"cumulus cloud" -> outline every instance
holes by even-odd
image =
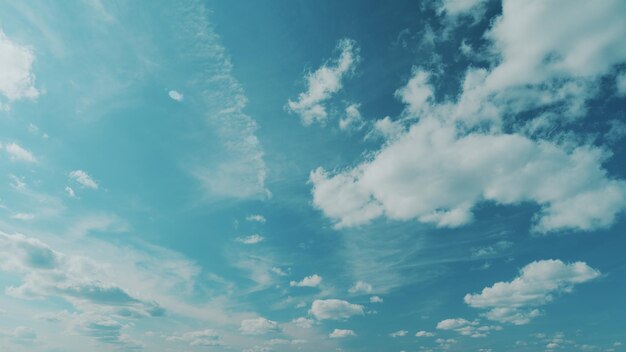
[[[258,234],[254,234],[249,236],[243,237],[238,237],[236,240],[241,243],[250,245],[251,244],[256,244],[262,242],[264,239],[264,237]]]
[[[389,119],[381,120],[375,128],[394,137],[356,166],[340,172],[332,172],[319,168],[311,172],[310,179],[313,189],[313,204],[334,220],[337,228],[362,225],[382,216],[397,220],[416,220],[442,227],[456,227],[473,221],[473,207],[484,201],[509,206],[531,201],[541,207],[535,216],[533,230],[542,233],[572,229],[586,231],[610,227],[618,214],[626,208],[626,182],[609,177],[602,164],[612,155],[607,150],[586,144],[573,137],[550,136],[555,127],[566,127],[586,114],[586,101],[596,96],[601,77],[614,73],[616,65],[626,61],[626,49],[621,43],[626,34],[620,14],[626,10],[626,4],[615,0],[595,5],[584,1],[524,2],[504,0],[502,15],[493,21],[485,36],[489,45],[491,68],[470,68],[466,71],[458,96],[437,101],[433,83],[436,78],[429,72],[416,68],[405,86],[397,90],[396,97],[405,103],[404,122],[415,122],[406,132]],[[443,11],[449,14],[464,14],[481,6],[484,1],[443,1]]]
[[[239,329],[241,333],[249,335],[259,335],[278,331],[279,327],[277,322],[261,317],[253,319],[246,319],[241,321],[240,329]]]
[[[393,338],[406,336],[408,333],[408,331],[404,330],[400,330],[389,334],[389,336],[393,337]]]
[[[308,126],[316,122],[324,123],[327,119],[328,115],[324,103],[342,88],[342,82],[343,78],[353,72],[355,66],[359,60],[359,49],[355,41],[348,39],[341,39],[337,45],[337,49],[340,53],[339,58],[323,65],[314,72],[307,74],[305,78],[307,85],[307,91],[299,94],[297,101],[288,100],[287,107],[289,112],[299,115],[303,124]]]
[[[415,219],[441,227],[457,227],[473,221],[472,207],[483,200],[511,206],[528,200],[537,203],[543,207],[537,215],[534,229],[539,232],[567,229],[589,230],[608,227],[613,224],[616,215],[626,207],[626,181],[611,179],[601,165],[609,155],[604,150],[589,146],[582,146],[570,151],[547,141],[538,142],[517,134],[492,134],[473,133],[459,137],[455,127],[435,119],[425,118],[412,126],[409,131],[396,141],[387,145],[371,159],[351,169],[334,175],[319,167],[309,175],[313,186],[313,204],[336,222],[337,228],[361,225],[382,216],[398,220]]]
[[[357,336],[356,334],[353,330],[343,329],[335,329],[329,334],[329,338],[343,338]]]
[[[98,189],[98,183],[92,179],[90,175],[88,175],[85,171],[81,170],[74,170],[69,173],[69,177],[77,182],[83,186],[92,189]]]
[[[209,347],[210,346],[219,346],[223,345],[221,338],[219,334],[213,330],[209,329],[204,329],[206,330],[191,331],[183,333],[184,334],[173,335],[166,338],[166,341],[171,342],[182,342],[187,343],[191,346]]]
[[[11,143],[3,147],[9,155],[10,159],[12,160],[31,163],[36,163],[37,159],[32,153],[19,145],[15,143]]]
[[[366,282],[362,281],[357,281],[357,282],[353,284],[353,286],[348,289],[348,292],[352,294],[363,293],[371,293],[373,289],[372,285]]]
[[[519,325],[526,324],[533,318],[540,314],[538,307],[548,304],[559,294],[572,292],[574,286],[594,279],[600,276],[600,272],[583,262],[565,263],[559,260],[541,260],[530,263],[521,269],[518,277],[509,282],[497,282],[493,286],[484,288],[481,293],[473,294],[467,294],[464,298],[465,303],[472,307],[489,310],[483,315],[491,320]]]
[[[417,337],[432,337],[436,335],[434,333],[422,330],[421,331],[417,331],[415,335]]]
[[[360,104],[353,103],[347,106],[345,110],[345,116],[339,120],[339,125],[340,129],[346,131],[351,129],[358,130],[364,127],[364,123],[363,119],[359,110]]]
[[[314,320],[303,317],[300,317],[293,320],[292,321],[293,324],[301,328],[307,329],[312,327],[315,322]]]
[[[305,277],[300,281],[291,281],[290,284],[291,287],[316,287],[320,285],[322,281],[322,277],[316,274],[313,274],[313,275]]]
[[[326,299],[324,300],[315,300],[312,304],[309,313],[319,320],[325,320],[330,319],[334,320],[347,319],[356,315],[364,315],[364,307],[360,305],[354,304],[343,300],[335,299]]]
[[[13,101],[25,98],[32,99],[36,98],[40,94],[35,87],[35,76],[32,71],[32,67],[35,57],[32,49],[13,42],[0,29],[0,65],[3,69],[0,72],[0,92],[8,101]]]
[[[253,214],[246,217],[246,221],[253,222],[265,223],[266,222],[266,218],[264,216],[257,214]]]
[[[475,21],[481,18],[485,11],[485,6],[488,0],[443,0],[438,10],[440,13],[444,13],[449,19],[456,20],[461,17],[468,16],[474,18]]]
[[[460,334],[465,336],[469,336],[473,338],[485,337],[492,331],[498,331],[503,329],[499,326],[493,326],[485,325],[481,326],[479,321],[469,321],[465,319],[461,318],[456,318],[454,319],[447,319],[440,321],[437,325],[437,329],[442,330],[452,330]]]
[[[371,296],[369,300],[370,300],[370,303],[383,303],[384,300],[381,297],[377,296]]]
[[[174,100],[178,102],[179,102],[183,101],[184,97],[185,96],[181,93],[175,90],[170,90],[168,93],[169,97]]]

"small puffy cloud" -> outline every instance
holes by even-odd
[[[90,175],[88,175],[85,171],[81,170],[74,170],[69,173],[69,177],[77,182],[83,186],[92,189],[98,189],[98,184],[92,179]]]
[[[251,244],[256,244],[262,242],[264,239],[264,237],[258,234],[254,234],[249,236],[243,237],[239,237],[235,240],[241,243],[250,245]]]
[[[385,118],[377,120],[374,122],[372,131],[368,134],[367,138],[376,137],[381,137],[387,140],[393,140],[402,135],[404,131],[404,127],[400,121],[392,121],[390,117],[386,116]]]
[[[278,331],[279,329],[278,323],[267,319],[262,317],[252,319],[246,319],[241,321],[240,332],[247,335],[259,335]]]
[[[369,300],[370,300],[370,303],[383,303],[384,300],[381,297],[377,296],[371,296]]]
[[[335,299],[326,299],[324,300],[315,300],[312,304],[309,313],[319,320],[333,319],[331,320],[347,319],[356,315],[364,315],[364,307],[360,305],[354,304],[343,300]]]
[[[322,277],[316,274],[303,278],[301,281],[291,281],[290,284],[291,287],[316,287],[320,285],[322,281]]]
[[[16,161],[27,162],[32,163],[36,163],[37,161],[36,157],[29,151],[19,145],[15,143],[11,143],[3,147],[9,155],[10,159]]]
[[[355,332],[353,330],[341,329],[334,329],[329,335],[330,338],[343,338],[357,336]]]
[[[500,326],[481,326],[478,321],[473,321],[471,322],[465,319],[459,318],[454,319],[447,319],[440,321],[437,325],[437,329],[442,330],[451,330],[455,331],[460,334],[465,336],[469,336],[473,338],[485,337],[492,331],[498,331],[502,329]]]
[[[481,293],[473,294],[467,294],[464,298],[465,303],[474,308],[488,309],[484,316],[491,320],[519,325],[526,324],[541,313],[536,308],[551,302],[559,294],[571,292],[575,285],[595,279],[601,275],[599,271],[592,268],[583,262],[565,263],[559,260],[541,260],[530,263],[522,268],[518,277],[509,282],[499,282],[490,287],[484,288]]]
[[[436,335],[434,333],[422,330],[421,331],[417,331],[415,335],[417,337],[432,337]]]
[[[399,89],[395,93],[396,97],[406,104],[407,112],[413,117],[421,117],[430,111],[434,97],[434,92],[429,82],[430,76],[428,72],[420,70],[414,70],[413,75],[405,86]]]
[[[265,223],[266,222],[266,218],[264,216],[257,214],[253,214],[246,217],[246,221],[253,222]]]
[[[389,334],[389,336],[393,337],[393,338],[406,336],[408,333],[408,331],[404,330],[400,330]]]
[[[341,130],[346,131],[351,129],[356,130],[363,128],[364,124],[363,119],[359,110],[360,104],[353,103],[347,106],[345,110],[345,116],[339,120],[339,126]]]
[[[204,329],[206,330],[192,331],[177,335],[173,335],[166,338],[166,341],[171,342],[182,342],[187,343],[191,346],[207,347],[212,346],[220,346],[223,344],[219,335],[214,330],[208,329]]]
[[[307,329],[312,327],[315,322],[314,320],[303,317],[300,317],[295,319],[290,322],[301,328]]]
[[[289,100],[287,104],[288,111],[299,115],[303,124],[307,126],[317,122],[324,123],[327,119],[328,114],[326,108],[323,104],[342,88],[342,81],[345,76],[353,72],[355,66],[359,59],[359,50],[355,41],[348,39],[343,39],[338,42],[337,49],[340,53],[339,58],[323,65],[314,72],[309,74],[305,77],[307,84],[307,91],[299,94],[297,101]]]
[[[32,67],[35,57],[32,49],[28,47],[20,45],[12,41],[0,30],[0,66],[2,69],[0,72],[0,94],[10,101],[26,98],[33,99],[37,97],[39,93],[35,86],[35,76],[32,71]]]
[[[348,292],[352,294],[356,294],[363,293],[368,294],[366,293],[371,293],[373,289],[372,285],[366,282],[362,281],[357,281],[352,287],[348,289]]]
[[[174,100],[178,102],[180,102],[184,99],[184,95],[181,93],[175,90],[170,90],[168,93],[169,97]]]
[[[66,186],[65,189],[66,194],[71,198],[76,198],[76,194],[73,188]]]

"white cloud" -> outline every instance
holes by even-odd
[[[491,331],[498,331],[503,329],[499,326],[487,326],[489,325],[481,326],[479,321],[473,321],[471,322],[465,319],[459,318],[454,319],[447,319],[440,321],[437,325],[437,329],[442,330],[452,330],[462,335],[467,336],[474,338],[486,337]]]
[[[72,187],[66,186],[65,189],[66,194],[71,198],[76,198],[76,196],[75,192]]]
[[[330,338],[341,338],[352,337],[357,336],[355,332],[353,330],[341,329],[334,329],[329,335]]]
[[[354,304],[343,300],[335,299],[327,299],[325,300],[314,300],[308,313],[313,315],[316,319],[321,320],[331,319],[336,320],[343,319],[347,319],[355,315],[364,315],[364,307],[360,305]]]
[[[244,334],[251,335],[259,335],[278,331],[279,327],[277,322],[266,319],[262,317],[252,319],[246,319],[241,321],[240,332]]]
[[[352,287],[348,289],[348,292],[352,294],[363,293],[371,293],[373,289],[372,285],[366,282],[362,281],[356,281],[358,282],[354,283]]]
[[[396,96],[406,104],[404,121],[419,121],[375,152],[368,155],[368,160],[351,169],[333,174],[320,167],[311,173],[314,205],[335,221],[338,228],[361,225],[383,216],[398,220],[415,219],[442,227],[457,227],[472,221],[474,205],[486,201],[508,206],[532,201],[541,207],[532,230],[543,233],[568,229],[591,230],[609,227],[626,206],[626,182],[609,177],[602,165],[610,156],[609,151],[582,143],[574,137],[565,138],[569,124],[586,115],[586,101],[596,96],[601,77],[614,73],[616,65],[626,61],[626,47],[622,44],[626,31],[621,14],[626,10],[626,2],[609,1],[598,4],[582,1],[523,2],[504,0],[502,15],[495,19],[486,34],[491,69],[469,68],[462,83],[460,95],[452,100],[437,101],[431,82],[438,77],[416,68],[407,84],[396,92]],[[482,6],[483,1],[443,1],[443,10],[450,15],[466,13]],[[381,125],[383,132],[393,126],[389,120]],[[551,131],[562,126],[556,136]],[[522,113],[531,114],[520,119]]]
[[[303,317],[300,317],[293,320],[292,321],[293,324],[301,328],[307,329],[312,327],[315,322],[314,320]]]
[[[482,201],[493,201],[499,204],[513,205],[526,201],[534,201],[543,207],[536,217],[535,230],[539,232],[566,229],[589,230],[608,227],[613,224],[616,215],[626,207],[626,182],[609,178],[601,165],[609,155],[601,149],[589,146],[581,146],[570,151],[550,142],[538,142],[517,134],[482,134],[478,132],[459,137],[454,127],[434,119],[424,118],[412,126],[408,132],[392,143],[385,146],[374,157],[350,170],[331,175],[321,167],[311,173],[310,179],[313,184],[313,204],[331,218],[337,220],[336,228],[365,224],[383,215],[396,220],[416,219],[422,222],[435,224],[440,227],[455,227],[469,223],[473,220],[472,206]]]
[[[313,274],[313,275],[305,277],[300,281],[291,281],[290,284],[291,287],[316,287],[320,285],[322,281],[322,277],[316,274]]]
[[[350,129],[359,130],[364,127],[364,122],[359,110],[360,104],[353,103],[347,106],[345,110],[345,116],[339,120],[339,125],[340,129],[345,131]]]
[[[177,335],[173,335],[166,338],[166,341],[171,342],[183,342],[187,343],[191,346],[209,347],[210,346],[219,346],[223,345],[221,338],[219,334],[213,330],[209,329],[204,330],[192,331]]]
[[[390,117],[386,116],[385,118],[377,120],[374,122],[372,131],[368,134],[366,138],[376,137],[379,136],[385,139],[389,140],[393,140],[402,135],[404,131],[404,127],[400,121],[392,121]]]
[[[74,170],[69,173],[69,177],[73,179],[80,184],[85,187],[92,189],[98,189],[98,185],[85,171],[79,170]]]
[[[32,67],[35,57],[32,49],[28,47],[22,46],[12,41],[0,30],[0,66],[2,69],[0,72],[0,93],[10,101],[26,98],[33,99],[37,97],[39,93],[35,86],[35,76],[32,71]]]
[[[328,114],[323,103],[330,98],[342,88],[342,79],[353,71],[355,66],[359,60],[359,50],[355,41],[348,39],[338,41],[337,48],[340,54],[338,59],[323,65],[314,72],[309,74],[305,77],[307,84],[307,91],[299,94],[297,101],[288,100],[287,108],[290,112],[295,113],[300,116],[302,123],[307,126],[317,122],[323,123],[327,120]]]
[[[246,244],[256,244],[262,242],[264,239],[264,237],[258,234],[254,234],[249,236],[243,237],[238,237],[236,240],[241,243]]]
[[[169,97],[174,100],[178,102],[179,102],[183,101],[184,97],[185,96],[181,93],[175,90],[170,90],[168,93]]]
[[[393,338],[406,336],[408,333],[408,331],[404,330],[400,330],[389,334],[389,336],[393,337]]]
[[[485,315],[488,319],[520,325],[528,323],[531,319],[541,314],[536,308],[551,302],[558,294],[571,292],[574,286],[594,279],[600,276],[600,272],[590,267],[585,262],[565,263],[559,260],[543,260],[530,263],[521,269],[518,277],[509,282],[497,282],[493,286],[484,288],[481,293],[473,294],[467,294],[464,298],[465,303],[474,308],[488,309]]]
[[[266,222],[266,218],[263,216],[258,214],[254,214],[246,217],[246,221],[255,222],[264,223]]]
[[[436,335],[434,333],[421,330],[422,331],[417,331],[415,335],[417,337],[432,337]]]
[[[15,143],[11,143],[3,147],[9,155],[11,160],[33,163],[36,163],[37,161],[36,157],[29,151],[25,149],[19,145]]]
[[[413,68],[413,76],[411,77],[406,85],[395,92],[395,96],[401,100],[406,106],[407,112],[410,116],[419,118],[430,111],[434,97],[434,92],[429,82],[430,76],[427,72]]]
[[[377,296],[371,296],[369,300],[370,300],[370,303],[383,303],[384,300],[381,297]]]

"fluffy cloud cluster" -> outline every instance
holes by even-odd
[[[447,319],[440,321],[437,325],[437,329],[442,330],[452,330],[460,334],[465,336],[469,336],[473,338],[485,337],[492,331],[498,331],[503,329],[499,326],[493,326],[485,325],[481,326],[479,321],[469,321],[465,319],[461,318],[456,318],[454,319]],[[423,336],[429,336],[427,335],[420,335]]]
[[[0,66],[2,69],[0,72],[0,94],[10,101],[26,98],[35,98],[40,94],[35,87],[35,76],[32,71],[32,67],[35,57],[32,49],[18,44],[12,41],[0,30]]]
[[[5,150],[11,160],[16,161],[31,163],[37,163],[37,158],[33,154],[33,153],[24,148],[18,144],[14,143],[10,143],[5,145],[0,144],[0,150],[3,149]]]
[[[322,277],[316,274],[303,278],[301,281],[291,281],[290,284],[291,287],[316,287],[320,285],[322,281]]]
[[[473,219],[472,206],[482,201],[492,201],[501,204],[516,204],[531,200],[541,205],[543,209],[536,219],[535,229],[540,232],[570,228],[586,230],[610,226],[619,212],[626,206],[626,182],[609,178],[601,163],[609,156],[603,150],[588,146],[579,147],[569,152],[555,144],[546,141],[538,142],[517,134],[489,134],[473,133],[459,137],[454,127],[434,119],[423,119],[412,126],[406,134],[384,148],[370,161],[365,162],[351,170],[333,175],[321,168],[312,172],[310,178],[313,184],[313,203],[328,216],[337,220],[337,227],[361,225],[383,215],[396,220],[416,219],[443,227],[454,227],[469,223]]]
[[[360,305],[354,304],[343,300],[335,299],[327,299],[325,300],[315,300],[312,304],[309,313],[319,320],[323,320],[330,319],[334,320],[347,319],[356,315],[364,315],[364,307]]]
[[[615,70],[616,65],[626,61],[626,48],[620,44],[626,33],[620,14],[626,10],[624,2],[608,1],[601,4],[535,1],[521,3],[504,0],[503,14],[494,21],[486,36],[495,55],[491,68],[468,68],[459,95],[450,101],[437,101],[431,82],[434,78],[427,72],[415,69],[407,84],[396,92],[396,97],[406,104],[404,124],[417,120],[405,132],[399,123],[386,118],[375,123],[376,134],[390,135],[382,148],[351,169],[332,173],[320,167],[310,173],[314,205],[335,221],[338,228],[362,225],[382,216],[399,221],[415,219],[441,227],[463,226],[473,220],[472,207],[484,201],[508,206],[532,201],[542,209],[534,218],[534,230],[543,233],[570,229],[587,231],[611,226],[618,214],[626,209],[626,182],[610,177],[602,164],[612,155],[606,149],[579,142],[581,138],[560,136],[553,139],[548,132],[586,116],[585,102],[596,95],[599,79]],[[482,1],[444,1],[445,13],[458,15],[481,6]],[[531,114],[521,119],[520,114]]]
[[[300,116],[301,120],[304,125],[310,125],[316,122],[324,123],[328,116],[324,102],[330,98],[342,88],[342,81],[345,76],[353,72],[355,66],[359,60],[359,49],[355,41],[347,39],[343,39],[338,42],[337,49],[340,53],[339,58],[323,65],[314,72],[310,73],[306,76],[307,88],[306,92],[300,93],[296,101],[289,100],[287,104],[287,108],[290,112],[295,113]]]
[[[594,279],[600,276],[600,272],[583,262],[565,263],[559,260],[543,260],[530,263],[520,270],[520,275],[511,282],[496,282],[493,286],[484,288],[481,293],[473,294],[467,294],[464,298],[465,303],[474,308],[488,309],[484,316],[491,320],[519,325],[525,324],[541,313],[537,308],[551,302],[557,294],[571,292],[574,286]]]
[[[329,334],[329,338],[343,338],[357,336],[356,334],[353,330],[343,329],[335,329]]]

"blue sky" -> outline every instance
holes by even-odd
[[[582,1],[443,0],[439,1],[231,1],[143,2],[79,0],[70,2],[0,2],[0,349],[4,351],[277,351],[621,351],[626,343],[626,263],[623,259],[626,199],[626,21],[626,3],[618,0]]]

